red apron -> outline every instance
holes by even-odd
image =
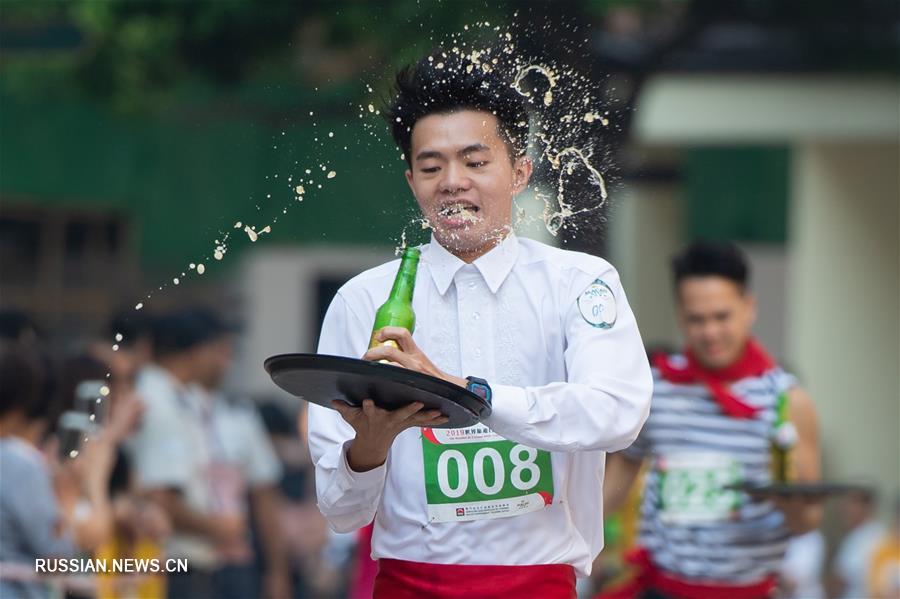
[[[380,558],[378,574],[375,581],[374,599],[402,599],[406,598],[461,599],[485,598],[500,599],[519,599],[532,597],[543,599],[575,599],[575,574],[572,566],[563,564],[520,566],[470,565],[454,565],[432,564]]]
[[[636,577],[621,586],[604,591],[594,597],[594,599],[638,599],[647,591],[652,589],[669,597],[684,599],[764,599],[771,596],[777,584],[774,577],[767,578],[755,583],[744,585],[701,583],[690,581],[665,573],[656,567],[646,549],[640,547],[626,554],[626,561],[637,566]]]

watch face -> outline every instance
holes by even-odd
[[[477,383],[472,383],[470,386],[470,391],[487,401],[489,399],[488,395],[488,389],[484,385]]]

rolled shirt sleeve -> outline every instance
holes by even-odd
[[[347,463],[347,452],[355,436],[355,432],[336,411],[309,403],[308,432],[309,446],[316,473],[316,485],[319,508],[335,532],[347,532],[363,527],[373,520],[383,492],[387,469],[387,464],[366,472],[354,472]],[[366,333],[369,329],[352,310],[343,295],[339,292],[330,305],[323,322],[317,353],[358,358],[366,351],[368,340]]]
[[[649,413],[653,383],[649,365],[636,322],[616,272],[610,265],[593,277],[580,273],[572,278],[572,284],[562,300],[569,306],[565,313],[565,358],[567,380],[536,387],[493,386],[493,413],[485,421],[496,432],[506,438],[540,449],[566,452],[600,450],[611,452],[626,448],[636,439]],[[590,286],[602,282],[615,297],[615,318],[612,326],[592,324],[579,305],[579,299]]]

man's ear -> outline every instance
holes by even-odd
[[[414,196],[415,196],[415,190],[413,186],[413,175],[411,169],[407,169],[405,172],[405,177],[408,184]]]
[[[513,195],[517,195],[527,188],[530,177],[533,171],[533,161],[527,156],[522,156],[517,158],[513,165],[513,174],[512,189]]]

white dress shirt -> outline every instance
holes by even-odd
[[[372,556],[430,563],[506,565],[571,564],[581,576],[590,573],[591,563],[602,548],[602,485],[606,452],[624,449],[635,439],[648,415],[653,382],[638,329],[615,269],[605,260],[509,235],[499,246],[468,265],[434,241],[423,247],[412,305],[418,319],[413,339],[439,369],[454,376],[486,378],[493,390],[493,413],[482,424],[463,432],[473,439],[498,439],[493,432],[516,444],[512,465],[546,450],[553,490],[539,506],[526,507],[527,501],[501,502],[505,508],[526,510],[516,515],[497,515],[485,508],[470,520],[445,521],[426,494],[423,429],[407,429],[394,440],[385,465],[366,472],[353,472],[346,462],[346,453],[355,431],[335,411],[310,404],[308,441],[315,465],[319,507],[335,531],[350,531],[375,520]],[[321,354],[360,357],[366,352],[377,308],[387,299],[400,262],[394,261],[359,274],[339,290],[325,316],[318,349]],[[479,489],[495,490],[491,473],[475,466]],[[518,471],[518,484],[527,483],[529,463]],[[495,470],[502,465],[482,454],[480,463],[493,462]],[[457,490],[462,478],[448,482],[450,491]],[[435,430],[440,439],[448,433]]]
[[[129,440],[128,447],[139,484],[146,489],[170,488],[179,490],[188,508],[204,514],[246,511],[244,490],[276,484],[281,478],[281,467],[261,420],[253,405],[230,401],[218,393],[213,395],[193,385],[183,385],[164,369],[154,365],[143,369],[138,377],[137,390],[146,406],[139,429]],[[207,570],[233,559],[245,559],[248,548],[219,551],[209,539],[193,533],[175,531],[166,542],[169,556],[191,559],[191,568]]]

